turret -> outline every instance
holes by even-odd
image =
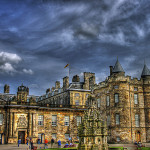
[[[110,66],[110,75],[116,74],[121,75],[123,75],[124,77],[125,73],[125,72],[122,67],[120,63],[119,62],[118,57],[114,67]]]

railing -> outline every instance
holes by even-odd
[[[4,106],[8,106],[12,105],[10,106],[14,105],[15,107],[15,105],[28,106],[35,106],[40,107],[55,108],[69,108],[82,109],[86,109],[87,108],[86,105],[71,105],[65,104],[67,105],[63,104],[65,105],[55,104],[45,104],[39,103],[33,102],[35,103],[30,102],[32,103],[28,102],[21,102],[11,101],[7,101],[5,105],[4,103]]]

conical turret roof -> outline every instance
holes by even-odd
[[[150,71],[145,63],[143,69],[141,76],[150,76]]]
[[[121,65],[118,60],[118,57],[115,65],[113,69],[113,73],[121,72],[125,72],[124,71]]]

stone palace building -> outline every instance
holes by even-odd
[[[110,75],[106,79],[106,80],[97,84],[95,82],[95,73],[84,72],[84,82],[80,82],[80,79],[78,75],[73,76],[71,84],[69,81],[69,77],[63,77],[63,84],[62,88],[59,81],[56,80],[55,87],[46,90],[46,94],[38,97],[38,96],[29,95],[29,88],[23,85],[19,86],[17,94],[9,94],[9,86],[5,84],[4,91],[5,92],[0,94],[0,144],[9,143],[17,143],[18,139],[21,138],[22,143],[25,143],[27,137],[32,137],[35,143],[39,138],[41,143],[44,142],[45,138],[50,141],[52,137],[56,140],[66,141],[70,136],[74,141],[78,140],[78,127],[82,120],[83,115],[87,108],[86,103],[89,96],[92,92],[97,102],[97,108],[100,113],[102,119],[106,121],[108,132],[107,139],[108,143],[132,143],[136,141],[146,142],[150,142],[150,71],[145,64],[139,80],[125,75],[125,72],[117,59],[115,66],[110,66]]]

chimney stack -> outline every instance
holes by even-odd
[[[58,89],[60,88],[60,81],[56,81],[55,84],[55,88]]]
[[[78,75],[74,75],[76,76],[73,76],[72,81],[73,82],[80,82],[80,79]]]
[[[69,77],[67,76],[63,78],[63,91],[65,91],[68,87],[69,89]]]
[[[4,93],[9,93],[9,85],[5,84],[4,89]]]

